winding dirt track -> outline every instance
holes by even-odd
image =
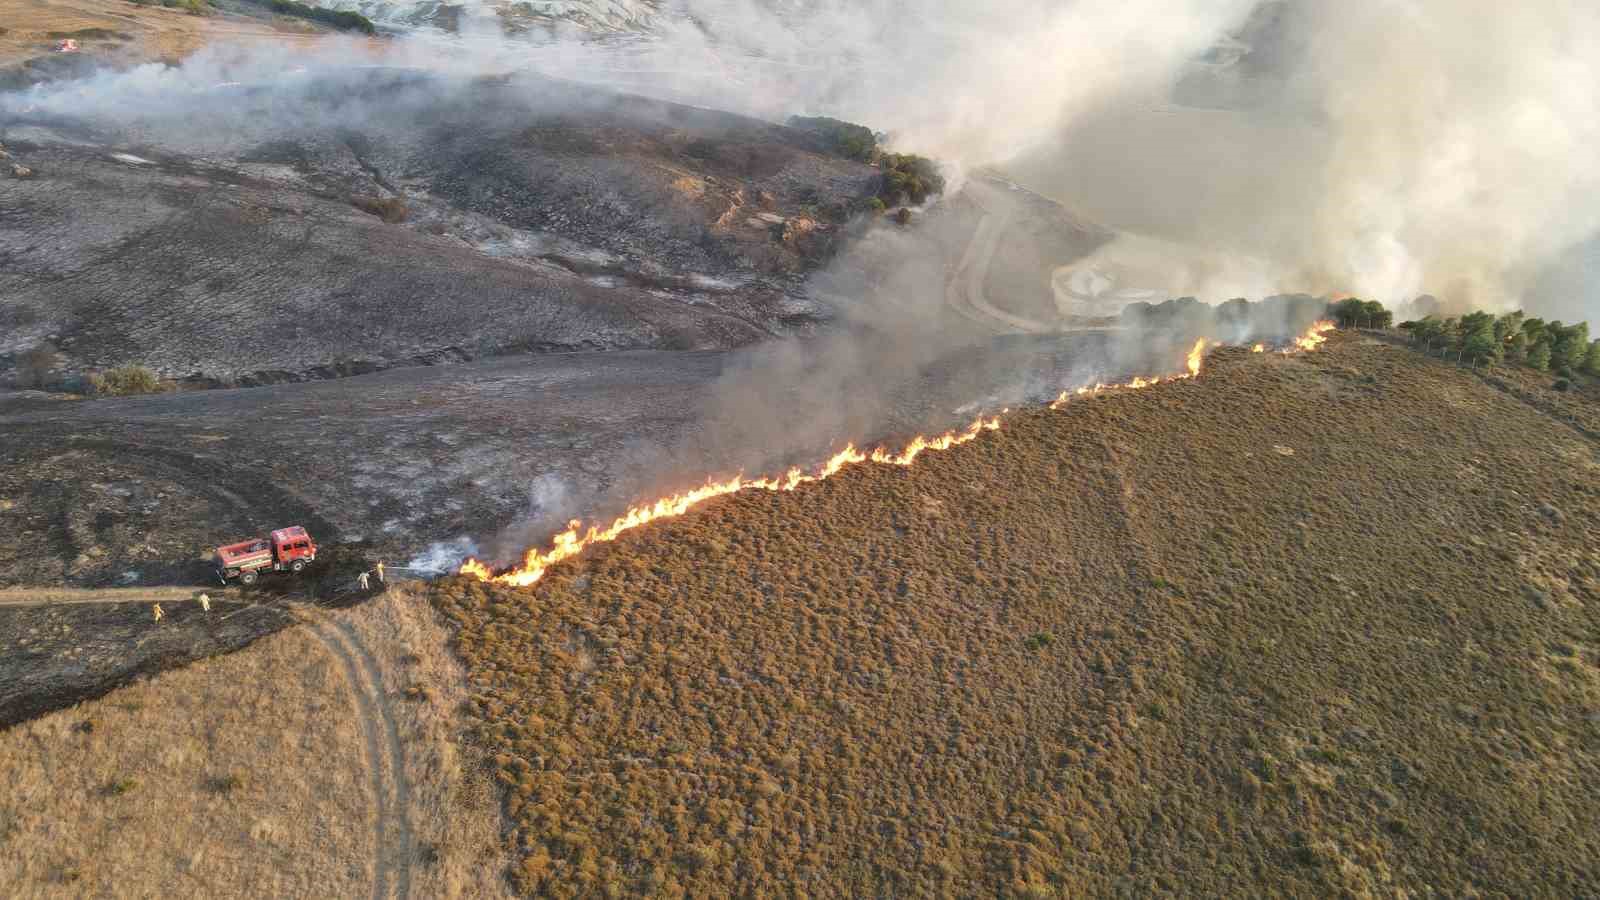
[[[350,623],[325,619],[308,622],[309,630],[341,664],[359,710],[375,808],[375,845],[373,899],[404,898],[410,896],[411,864],[414,857],[414,837],[410,814],[412,794],[405,772],[404,751],[391,702],[384,692],[381,668]]]
[[[1014,202],[1000,190],[975,180],[967,185],[968,195],[984,212],[968,246],[946,285],[946,304],[964,317],[997,333],[1051,333],[1063,330],[1057,325],[1019,316],[999,308],[988,299],[984,288],[991,264],[1001,238],[1014,218]]]

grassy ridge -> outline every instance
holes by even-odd
[[[1589,788],[1600,770],[1600,509],[1591,442],[1465,371],[1380,342],[1347,336],[1304,358],[1223,351],[1202,380],[1019,415],[1002,433],[901,469],[857,469],[792,495],[733,496],[558,567],[531,593],[448,579],[433,586],[433,603],[458,625],[479,740],[493,752],[522,857],[514,872],[525,893],[685,896],[742,894],[780,883],[821,894],[1076,896],[1167,891],[1317,895],[1438,891],[1573,895],[1600,892],[1600,801]]]

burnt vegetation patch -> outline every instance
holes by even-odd
[[[557,567],[532,591],[449,578],[432,586],[432,603],[452,621],[471,689],[472,738],[491,755],[520,856],[512,875],[525,894],[699,896],[751,892],[775,883],[853,895],[1060,896],[1161,893],[1314,895],[1422,892],[1585,895],[1600,890],[1600,802],[1589,789],[1600,767],[1600,559],[1591,540],[1600,516],[1590,444],[1463,370],[1379,341],[1348,335],[1305,357],[1220,350],[1203,380],[1108,396],[1010,419],[1004,431],[901,469],[857,468],[792,494],[732,495]]]
[[[369,19],[357,12],[346,10],[338,10],[310,5],[292,0],[242,0],[247,4],[262,7],[277,14],[313,22],[331,27],[337,30],[358,32],[369,36],[376,34],[376,27]]]

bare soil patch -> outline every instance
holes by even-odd
[[[855,469],[792,494],[733,495],[556,568],[530,592],[453,579],[434,584],[431,599],[454,623],[472,694],[473,740],[493,755],[520,857],[513,870],[524,893],[701,896],[758,893],[780,883],[816,895],[1409,894],[1587,895],[1600,891],[1600,691],[1600,495],[1596,444],[1465,370],[1358,336],[1337,336],[1326,351],[1299,357],[1219,352],[1203,379],[1016,416],[1003,432],[902,469]]]

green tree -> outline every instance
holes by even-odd
[[[1383,329],[1389,328],[1393,323],[1393,313],[1389,311],[1378,301],[1366,301],[1363,305],[1362,315],[1368,327]]]
[[[1553,322],[1549,327],[1552,344],[1552,366],[1557,369],[1576,369],[1583,365],[1588,351],[1589,341],[1588,325],[1585,321],[1566,326]]]
[[[1528,337],[1519,331],[1511,336],[1510,340],[1506,344],[1508,358],[1517,362],[1525,361],[1529,347]]]
[[[1495,337],[1495,318],[1487,313],[1473,313],[1463,317],[1460,321],[1460,347],[1464,356],[1474,359],[1498,360],[1504,347]]]
[[[908,202],[912,205],[921,205],[930,195],[942,193],[945,187],[945,180],[932,160],[915,155],[887,153],[880,157],[879,164],[883,174],[883,186],[879,193],[889,204],[902,205]]]
[[[1590,375],[1600,377],[1600,340],[1596,340],[1590,344],[1587,350],[1583,367],[1583,371]]]
[[[844,157],[863,162],[870,162],[878,152],[878,140],[871,130],[863,126],[833,118],[793,116],[787,121],[790,127],[813,134],[822,139],[830,151]]]
[[[1550,342],[1541,340],[1527,352],[1526,362],[1528,366],[1538,371],[1545,371],[1549,368],[1552,356]]]
[[[1546,324],[1544,320],[1539,318],[1525,318],[1522,324],[1521,333],[1526,336],[1528,345],[1531,347],[1537,344],[1545,337],[1546,329]]]
[[[1362,323],[1365,307],[1363,301],[1358,298],[1351,297],[1339,301],[1330,307],[1329,314],[1340,328],[1358,327]]]
[[[1440,336],[1447,346],[1453,349],[1461,349],[1461,322],[1456,317],[1448,317],[1441,322],[1441,332]]]
[[[1524,313],[1519,310],[1499,317],[1495,323],[1495,336],[1498,341],[1507,342],[1521,330]]]
[[[1494,338],[1492,325],[1485,327],[1481,327],[1465,335],[1463,339],[1462,350],[1465,358],[1476,361],[1494,361],[1499,359],[1504,346]]]
[[[1440,340],[1444,335],[1443,323],[1435,317],[1429,316],[1421,320],[1413,323],[1412,331],[1418,342],[1426,347]]]
[[[1481,331],[1487,331],[1493,340],[1495,319],[1491,314],[1480,312],[1473,312],[1462,317],[1459,321],[1459,332],[1463,341]]]

